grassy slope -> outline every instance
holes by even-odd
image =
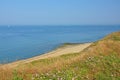
[[[63,55],[58,57],[45,59],[34,61],[30,63],[24,65],[20,65],[15,69],[17,70],[6,68],[0,68],[0,80],[21,80],[51,80],[49,79],[54,80],[120,80],[120,42],[120,32],[116,32],[107,36],[101,40],[94,43],[90,46],[81,52],[80,53]]]

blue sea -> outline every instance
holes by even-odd
[[[0,26],[0,63],[5,63],[12,62],[18,60],[24,59],[39,55],[43,54],[50,51],[54,49],[60,45],[64,43],[78,43],[93,42],[98,40],[102,38],[108,34],[115,31],[120,31],[120,25],[116,25],[102,26],[98,25],[100,26],[94,25],[95,26],[90,25],[82,26],[76,25],[72,25],[68,26]]]

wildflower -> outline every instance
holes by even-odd
[[[54,73],[53,77],[57,76],[55,75]]]
[[[39,77],[39,74],[35,74],[35,77]]]
[[[32,76],[32,80],[35,80],[34,76],[33,78]]]
[[[46,73],[47,76],[49,76],[49,73]]]
[[[73,80],[75,80],[74,76],[72,79]]]
[[[113,75],[112,73],[111,77],[115,76]]]

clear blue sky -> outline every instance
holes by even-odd
[[[109,25],[120,24],[120,0],[0,0],[0,25],[100,25]]]

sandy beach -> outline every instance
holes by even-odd
[[[18,61],[6,64],[2,65],[3,66],[15,67],[19,65],[19,64],[23,64],[31,62],[36,60],[48,58],[55,57],[65,54],[75,53],[80,52],[84,49],[91,45],[93,43],[85,43],[81,44],[70,44],[62,46],[50,52],[37,56],[23,60]]]

